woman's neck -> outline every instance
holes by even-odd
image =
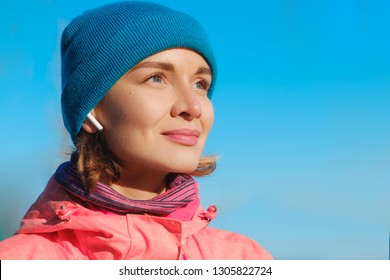
[[[124,170],[121,171],[120,179],[109,186],[119,193],[130,199],[135,200],[149,200],[166,191],[166,173],[158,173],[156,172],[152,174],[149,172],[136,173],[134,172],[129,173]]]

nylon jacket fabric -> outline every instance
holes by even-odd
[[[144,215],[130,214],[122,215],[99,209],[90,205],[86,206],[69,196],[55,180],[51,178],[46,188],[36,201],[30,208],[22,220],[20,228],[14,236],[0,242],[0,259],[41,259],[45,260],[60,259],[82,260],[87,259],[116,260],[130,259],[139,260],[149,260],[162,259],[166,260],[185,259],[207,259],[212,260],[237,259],[272,259],[271,255],[263,248],[254,241],[242,235],[212,228],[207,225],[214,213],[209,213],[200,207],[195,212],[191,221],[181,221],[176,219]]]

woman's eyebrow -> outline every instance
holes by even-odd
[[[207,74],[211,75],[211,71],[209,67],[208,67],[202,66],[204,67],[199,67],[195,74]]]
[[[147,62],[142,62],[133,67],[131,70],[134,70],[140,68],[156,68],[164,70],[171,72],[173,72],[175,68],[173,64],[171,63],[164,62],[160,62],[146,61]],[[198,69],[195,73],[196,75],[201,74],[207,74],[211,75],[211,71],[209,67],[203,66],[202,66],[198,68]]]
[[[139,68],[156,68],[172,72],[174,71],[174,65],[170,63],[160,62],[146,61],[148,62],[142,62],[136,65],[131,69],[133,70]]]

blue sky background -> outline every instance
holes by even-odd
[[[220,209],[213,226],[242,233],[256,240],[273,254],[276,259],[389,259],[390,181],[390,1],[335,0],[325,1],[282,0],[268,1],[154,1],[188,13],[199,19],[207,31],[216,54],[219,73],[217,85],[213,98],[216,115],[216,121],[205,152],[221,155],[217,171],[209,177],[200,179],[203,206],[213,203]],[[65,153],[71,146],[63,127],[60,110],[60,72],[59,41],[62,30],[71,19],[85,10],[111,1],[5,0],[0,5],[0,156],[2,160],[0,171],[0,239],[9,236],[17,229],[21,217],[43,189],[58,164],[67,159]]]

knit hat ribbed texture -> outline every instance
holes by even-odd
[[[146,2],[118,2],[87,11],[72,20],[63,32],[61,44],[62,68],[62,92],[61,101],[64,124],[75,144],[77,136],[87,115],[100,101],[121,76],[142,60],[158,52],[175,47],[180,47],[192,49],[202,55],[211,68],[213,76],[213,82],[210,89],[210,95],[215,81],[216,69],[214,57],[205,33],[198,21],[188,15],[157,4]]]

